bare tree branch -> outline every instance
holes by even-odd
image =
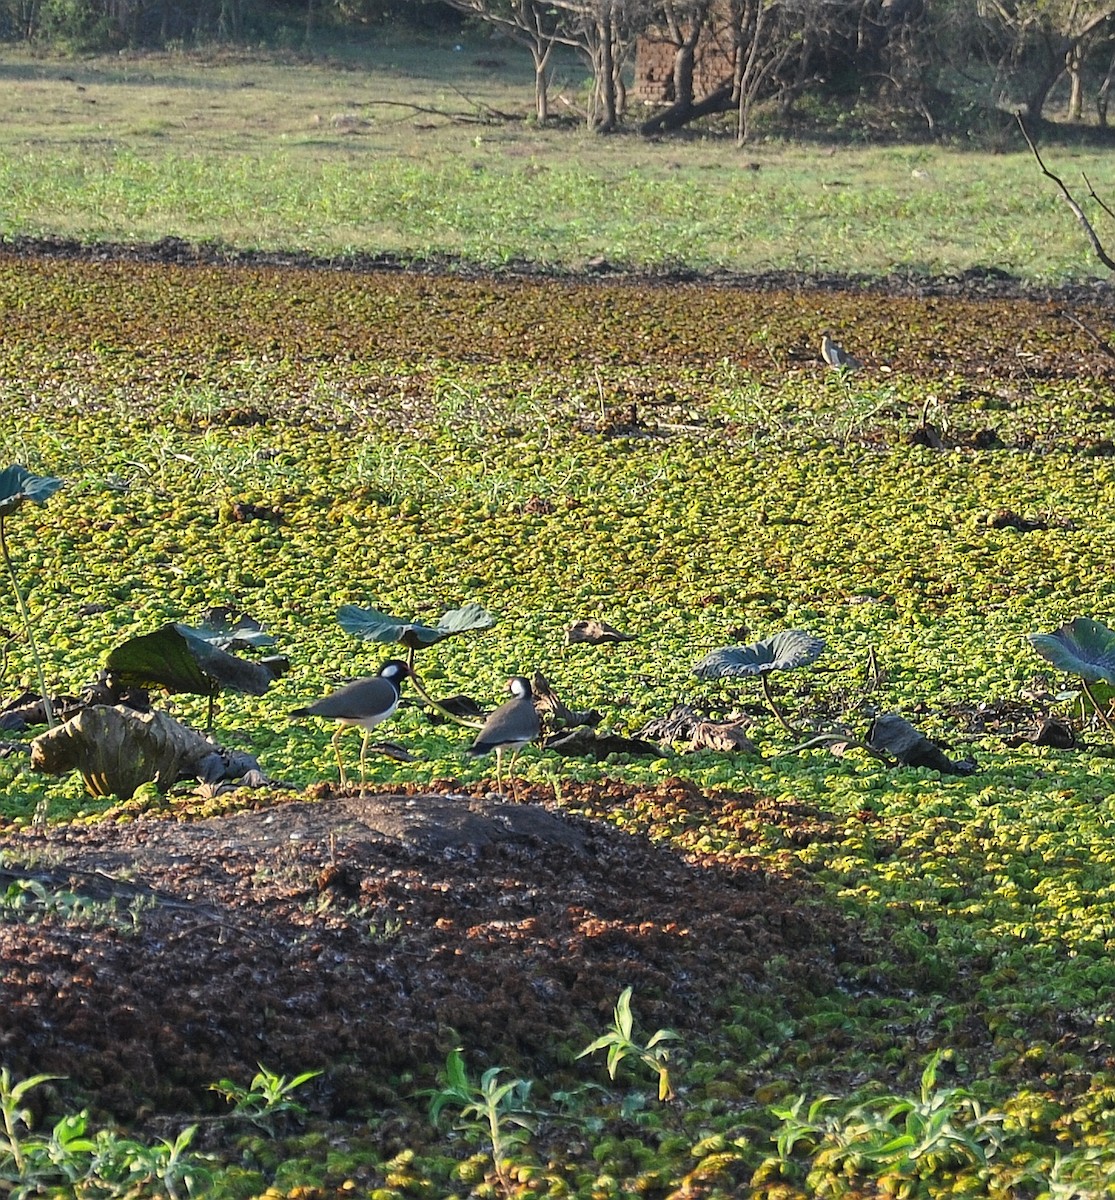
[[[1089,190],[1090,195],[1109,217],[1115,218],[1115,212],[1097,195],[1086,174],[1082,171],[1082,176]]]
[[[1075,325],[1093,341],[1100,350],[1110,358],[1115,358],[1115,348],[1108,342],[1089,325],[1070,311],[1062,309],[1057,312]]]
[[[1020,115],[1016,115],[1016,119],[1028,146],[1043,174],[1058,186],[1065,200],[1081,225],[1095,254],[1109,271],[1115,272],[1115,260],[1109,255],[1092,226],[1083,210],[1060,177],[1047,168]]]

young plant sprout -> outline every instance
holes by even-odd
[[[680,1035],[671,1029],[659,1029],[644,1043],[640,1043],[633,1034],[634,1023],[631,1008],[632,987],[627,987],[621,993],[614,1008],[612,1028],[585,1047],[576,1057],[580,1058],[607,1049],[607,1068],[610,1079],[615,1080],[619,1066],[626,1058],[638,1062],[658,1077],[658,1101],[665,1103],[673,1099],[675,1095],[669,1073],[670,1052],[663,1042],[680,1040]]]
[[[788,721],[773,696],[768,677],[772,671],[789,670],[811,665],[826,647],[823,639],[799,630],[780,631],[770,638],[740,647],[725,647],[712,652],[693,666],[693,673],[702,679],[716,679],[758,675],[761,681],[764,697],[778,721],[794,736],[799,736],[799,731]]]

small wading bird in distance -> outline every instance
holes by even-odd
[[[838,343],[833,340],[832,331],[827,329],[822,332],[821,349],[821,355],[826,364],[831,367],[852,370],[861,368],[863,363],[843,349]]]
[[[487,718],[467,753],[475,757],[495,750],[497,791],[502,794],[502,753],[506,748],[512,751],[508,769],[508,779],[512,776],[515,759],[522,747],[537,738],[540,732],[540,721],[534,705],[531,682],[523,676],[513,676],[508,680],[507,689],[513,697],[501,705]]]
[[[366,757],[371,729],[394,713],[399,703],[402,681],[412,673],[406,662],[393,659],[384,662],[377,675],[356,679],[337,690],[300,708],[291,711],[290,715],[295,717],[318,716],[338,721],[338,727],[331,740],[337,758],[341,787],[347,786],[347,778],[340,752],[339,739],[345,726],[356,726],[364,730],[360,758],[360,778],[362,792],[366,777]]]

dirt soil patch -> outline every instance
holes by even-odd
[[[256,809],[204,820],[180,820],[173,810],[120,823],[76,824],[7,836],[0,890],[34,881],[50,896],[80,896],[94,902],[78,912],[71,901],[9,910],[0,924],[0,1035],[4,1060],[18,1076],[33,1071],[64,1075],[87,1104],[119,1119],[213,1107],[207,1085],[227,1076],[246,1083],[259,1063],[284,1074],[320,1068],[314,1104],[335,1117],[395,1097],[402,1073],[428,1074],[458,1044],[478,1068],[497,1063],[547,1079],[567,1068],[574,1054],[606,1027],[620,990],[633,986],[638,1020],[647,1031],[669,1025],[691,1036],[713,1026],[733,997],[778,994],[786,1004],[834,986],[846,965],[868,957],[857,931],[820,904],[807,881],[748,866],[699,861],[599,820],[568,814],[525,786],[517,804],[484,793],[340,794],[322,786],[317,799],[272,796]],[[612,796],[630,802],[637,789],[603,782],[574,789],[574,806],[600,812]],[[656,792],[678,809],[722,805],[678,780]]]

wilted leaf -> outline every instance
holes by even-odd
[[[823,639],[799,630],[781,631],[770,638],[741,647],[727,647],[713,651],[694,666],[693,673],[703,679],[756,675],[775,670],[788,670],[810,665],[818,658],[825,646]]]
[[[540,715],[546,718],[550,727],[554,729],[569,729],[581,726],[597,726],[603,717],[597,710],[571,710],[557,695],[542,672],[535,671],[532,681],[532,690],[535,706]]]
[[[897,714],[890,713],[877,715],[871,725],[866,738],[867,747],[878,753],[892,755],[902,765],[934,769],[944,773],[963,775],[973,774],[976,765],[969,761],[953,761],[909,722]]]
[[[142,784],[153,781],[164,792],[183,774],[192,774],[198,765],[214,752],[215,747],[202,736],[162,712],[138,713],[124,706],[86,708],[66,723],[34,739],[31,745],[31,764],[34,769],[55,775],[79,769],[90,793],[99,796],[114,795],[129,799]]]
[[[716,721],[701,721],[693,728],[687,748],[691,751],[707,749],[722,752],[757,753],[757,747],[746,734],[744,722],[738,720]]]
[[[1089,682],[1103,682],[1115,684],[1115,632],[1103,623],[1088,618],[1078,617],[1050,634],[1031,633],[1027,637],[1035,651],[1057,668],[1078,676]]]
[[[42,503],[63,485],[63,480],[56,477],[37,476],[21,465],[16,464],[5,468],[0,474],[0,516],[6,516],[15,510],[25,500]]]
[[[467,631],[487,629],[494,625],[496,619],[478,603],[468,603],[460,608],[446,611],[435,626],[405,621],[377,610],[349,604],[340,607],[337,620],[345,631],[365,640],[382,643],[398,642],[413,650],[433,645],[450,636]]]
[[[643,756],[664,757],[661,746],[643,740],[612,733],[599,733],[591,727],[581,725],[570,729],[564,729],[546,738],[542,744],[545,749],[553,750],[565,756],[589,757],[599,761],[613,754],[625,754]]]
[[[417,761],[414,755],[404,747],[397,743],[388,741],[377,741],[368,743],[368,750],[382,755],[392,760],[407,763]]]
[[[625,634],[609,624],[595,619],[588,619],[575,621],[566,632],[565,640],[567,645],[581,643],[585,643],[594,645],[635,640],[635,635]]]
[[[678,704],[664,717],[651,718],[637,731],[635,736],[665,742],[681,741],[690,737],[696,726],[706,719],[688,704]]]

